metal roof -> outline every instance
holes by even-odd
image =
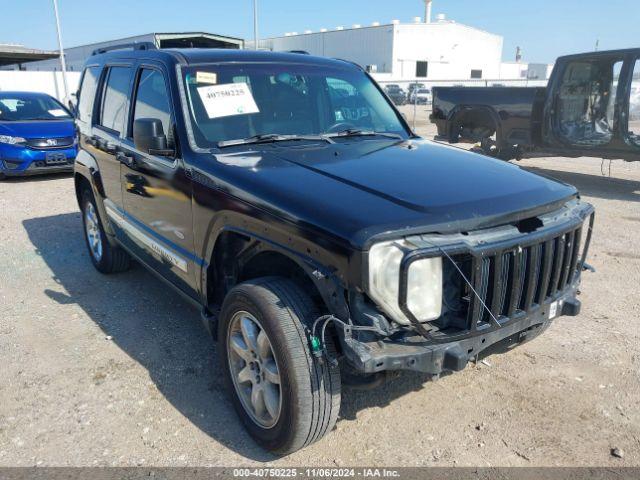
[[[26,47],[19,45],[12,45],[0,44],[0,66],[19,64],[42,60],[57,58],[59,55],[57,51],[49,51],[26,48]]]

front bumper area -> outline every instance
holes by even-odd
[[[350,365],[360,374],[371,374],[384,371],[407,370],[431,374],[437,376],[446,371],[462,371],[469,361],[482,353],[500,353],[531,340],[541,334],[553,321],[561,316],[576,316],[580,313],[581,303],[575,298],[577,285],[567,293],[537,308],[528,314],[521,312],[512,319],[503,319],[500,327],[490,327],[474,336],[445,343],[435,343],[427,341],[419,335],[404,337],[398,340],[384,339],[376,341],[362,342],[354,338],[349,330],[338,332],[343,352]]]
[[[77,148],[74,146],[60,148],[44,149],[39,149],[13,145],[3,145],[0,146],[0,174],[7,176],[19,176],[66,172],[72,172],[77,154]]]

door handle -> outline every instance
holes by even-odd
[[[122,152],[118,152],[116,155],[116,159],[121,163],[131,168],[135,167],[136,165],[136,161],[134,157],[126,154]]]

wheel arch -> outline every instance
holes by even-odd
[[[348,318],[349,314],[344,287],[341,282],[327,266],[322,265],[309,255],[304,255],[267,238],[245,230],[227,226],[218,233],[207,256],[208,262],[202,273],[202,290],[205,297],[205,305],[210,308],[215,305],[220,305],[227,292],[237,284],[260,277],[277,276],[288,278],[303,286],[322,310],[328,311],[340,318]]]
[[[106,197],[98,165],[94,157],[81,148],[77,156],[74,171],[74,183],[76,198],[80,209],[82,209],[82,195],[84,190],[87,189],[93,194],[96,205],[106,233],[111,237],[115,234],[110,225],[103,202]]]
[[[456,125],[464,125],[463,120],[470,121],[474,125],[486,126],[495,130],[496,138],[496,142],[500,145],[503,143],[504,137],[502,125],[499,115],[493,107],[485,105],[459,105],[450,112],[448,125],[449,125],[448,137],[453,140],[455,135]],[[457,141],[457,137],[454,139]]]

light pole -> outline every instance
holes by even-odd
[[[64,99],[66,102],[68,95],[68,88],[66,74],[66,65],[62,40],[58,9],[57,0],[53,0],[56,23],[58,41],[60,58],[63,79]]]
[[[253,0],[254,6],[254,49],[258,51],[258,0]]]

